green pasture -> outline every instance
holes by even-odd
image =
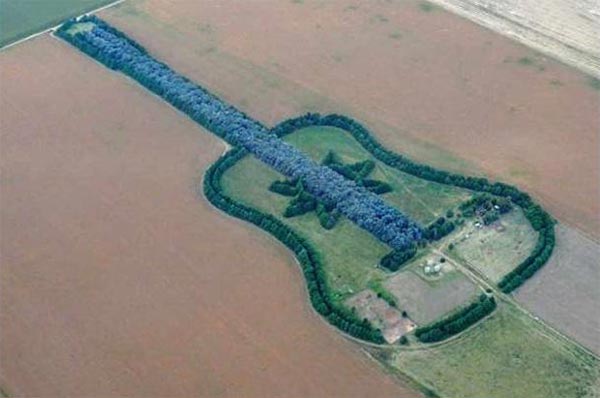
[[[233,198],[246,204],[277,216],[315,244],[324,261],[327,278],[334,293],[334,300],[341,302],[351,295],[388,278],[390,274],[377,266],[381,258],[392,249],[343,217],[331,231],[321,227],[314,212],[292,218],[284,218],[282,214],[290,199],[269,191],[268,187],[275,180],[282,180],[283,176],[276,172],[253,157],[245,157],[223,175],[222,182],[225,192]],[[395,190],[384,195],[385,200],[404,211],[410,216],[422,222],[429,222],[445,212],[447,208],[453,207],[471,195],[466,191],[424,181],[393,169],[377,161],[376,169],[370,177],[390,183]],[[373,158],[354,139],[351,135],[337,128],[323,127],[312,127],[299,130],[289,135],[285,139],[310,156],[319,161],[331,150],[335,151],[344,162],[351,163]]]
[[[369,178],[387,182],[393,187],[393,191],[384,195],[385,200],[421,224],[427,224],[444,214],[448,209],[453,208],[470,197],[472,193],[463,189],[427,181],[399,171],[376,160],[376,168]],[[352,163],[373,158],[351,135],[340,129],[333,127],[309,127],[296,131],[285,139],[317,161],[321,161],[330,149],[337,153],[345,163]]]
[[[84,13],[115,1],[116,0],[0,0],[0,48],[20,39],[58,24],[67,19]]]
[[[348,220],[342,217],[332,230],[326,230],[320,225],[315,212],[292,218],[284,218],[282,214],[290,198],[273,193],[267,189],[274,179],[282,179],[282,176],[253,157],[245,157],[223,174],[222,185],[227,195],[245,204],[275,215],[313,243],[322,256],[328,280],[337,300],[342,301],[347,297],[366,288],[369,281],[382,279],[388,276],[386,272],[377,267],[380,258],[388,253],[391,249]]]
[[[405,351],[397,350],[384,361],[445,397],[478,398],[484,397],[505,398],[525,397],[532,398],[569,397],[573,398],[595,396],[600,369],[599,361],[571,343],[548,332],[545,327],[509,304],[502,303],[491,318],[477,325],[455,340],[437,346]]]

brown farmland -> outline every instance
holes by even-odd
[[[541,317],[559,330],[572,336],[583,345],[600,355],[600,292],[598,288],[600,284],[600,245],[580,234],[574,229],[559,225],[557,229],[557,240],[556,251],[547,265],[522,287],[518,290],[516,297],[524,306]]]
[[[487,0],[432,0],[442,6],[490,29],[509,36],[544,53],[550,54],[568,64],[578,68],[600,78],[600,48],[597,35],[600,31],[600,3],[594,0],[579,0],[575,1],[547,0],[541,2],[534,0],[495,0],[491,2]]]
[[[0,152],[1,180],[0,374],[2,387],[8,394],[23,396],[251,396],[324,397],[375,396],[404,397],[416,395],[383,372],[358,349],[317,318],[308,305],[300,272],[287,252],[266,235],[214,210],[196,191],[204,169],[219,156],[224,146],[215,138],[130,81],[97,64],[68,45],[45,35],[0,54],[2,142]]]
[[[250,1],[132,0],[105,11],[101,15],[142,43],[157,56],[184,74],[205,85],[253,116],[272,124],[286,117],[310,110],[343,112],[362,120],[390,147],[432,164],[473,173],[476,169],[518,185],[533,193],[560,219],[600,239],[600,176],[598,158],[600,123],[600,94],[592,86],[588,77],[519,44],[438,8],[426,12],[416,1],[362,3],[350,0],[323,1]],[[456,161],[456,157],[465,159],[467,163]]]

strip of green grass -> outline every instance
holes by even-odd
[[[15,41],[56,25],[69,18],[80,15],[84,13],[115,1],[116,0],[0,0],[0,48]]]
[[[511,305],[503,303],[491,317],[468,331],[456,341],[431,348],[409,351],[398,351],[386,362],[447,397],[476,398],[486,397],[503,398],[525,397],[529,398],[574,397],[592,396],[600,373],[600,364],[597,359],[579,349],[571,343],[547,334],[543,326],[519,311]]]

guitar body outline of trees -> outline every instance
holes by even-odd
[[[220,181],[224,172],[246,156],[252,156],[291,181],[301,181],[302,189],[324,205],[330,207],[392,249],[379,264],[393,273],[414,257],[419,245],[427,241],[438,240],[452,231],[455,223],[442,217],[425,228],[377,195],[377,181],[364,179],[359,183],[343,174],[349,174],[347,166],[321,165],[281,138],[303,127],[322,126],[339,128],[350,134],[373,158],[387,166],[421,179],[503,198],[502,200],[481,196],[465,206],[475,205],[486,222],[492,223],[510,204],[521,208],[526,218],[538,235],[536,246],[525,260],[502,278],[498,286],[505,294],[514,291],[546,264],[555,246],[554,218],[526,193],[513,186],[500,182],[491,182],[485,177],[466,176],[419,163],[386,148],[360,123],[344,115],[311,113],[285,120],[271,128],[267,127],[152,57],[145,48],[94,15],[88,15],[65,22],[55,34],[107,67],[125,74],[214,134],[233,146],[206,171],[202,189],[210,203],[230,215],[245,220],[270,233],[294,253],[303,271],[309,296],[314,309],[336,327],[354,337],[377,344],[384,344],[382,331],[337,303],[325,274],[322,257],[311,242],[275,216],[243,204],[226,195]],[[494,311],[496,304],[492,297],[482,296],[478,301],[435,323],[421,328],[417,337],[423,342],[441,341],[467,328]],[[88,28],[70,30],[73,25],[86,23]],[[315,209],[319,211],[319,203],[314,203]],[[371,167],[364,163],[360,169]]]
[[[319,200],[305,189],[302,178],[295,180],[286,179],[282,181],[276,180],[268,187],[269,191],[284,196],[292,198],[282,215],[286,218],[290,218],[295,217],[315,211],[319,220],[320,225],[327,230],[333,229],[342,215],[340,211],[334,206]],[[362,186],[372,193],[379,195],[393,191],[392,186],[385,182],[367,178],[374,170],[376,165],[374,161],[369,159],[349,164],[345,164],[334,151],[330,150],[321,163],[337,172],[347,179],[355,182],[357,185]]]

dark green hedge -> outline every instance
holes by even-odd
[[[526,217],[534,229],[540,233],[535,251],[522,263],[503,278],[499,285],[504,292],[508,293],[519,287],[523,283],[545,264],[551,255],[555,244],[554,219],[526,193],[513,186],[499,182],[493,183],[482,177],[469,177],[436,169],[427,165],[420,164],[387,149],[380,144],[367,129],[357,122],[347,117],[335,114],[324,116],[317,114],[308,114],[284,121],[271,130],[280,137],[289,134],[298,129],[313,126],[328,126],[340,128],[348,132],[374,157],[384,163],[401,171],[426,180],[485,193],[509,199],[512,203],[521,207]]]
[[[417,254],[417,246],[414,244],[403,250],[396,249],[385,255],[380,261],[380,265],[385,268],[392,272],[397,271]]]
[[[475,196],[469,200],[461,204],[459,207],[464,217],[472,217],[476,215],[482,216],[482,220],[485,225],[489,225],[499,219],[501,215],[509,212],[512,208],[512,204],[510,198],[504,197],[496,197],[486,193],[482,193]]]
[[[432,241],[436,241],[441,239],[451,233],[455,228],[455,224],[444,217],[440,217],[435,221],[433,222],[425,228],[424,232],[424,236],[426,240]]]
[[[520,264],[512,271],[505,275],[499,284],[499,286],[503,292],[508,293],[520,286],[547,262],[551,255],[555,244],[555,236],[553,228],[550,226],[539,231],[540,236],[536,245],[532,253]]]
[[[322,203],[318,203],[316,210],[317,216],[322,227],[328,230],[330,230],[334,228],[341,216],[341,213],[335,208],[331,209],[327,209],[327,206]]]
[[[220,181],[224,172],[247,154],[246,150],[237,148],[230,151],[211,166],[206,173],[203,186],[205,195],[212,204],[230,215],[250,222],[273,235],[294,253],[302,268],[306,281],[311,302],[314,308],[331,323],[343,331],[357,338],[380,344],[385,342],[379,329],[374,329],[368,321],[358,319],[351,311],[335,306],[330,298],[330,291],[326,281],[321,260],[317,252],[309,241],[303,238],[292,229],[272,215],[244,205],[236,201],[224,194]]]
[[[269,187],[270,191],[284,196],[293,197],[297,195],[299,191],[298,183],[295,184],[288,181],[274,181]]]
[[[291,200],[288,205],[283,214],[283,216],[287,218],[299,216],[315,210],[316,210],[317,206],[317,200],[310,194],[304,191],[300,191],[299,195]]]
[[[415,335],[422,343],[429,343],[442,341],[468,328],[492,312],[493,312],[497,305],[493,296],[489,296],[482,294],[477,301],[447,317],[426,326],[420,327],[415,330]]]

